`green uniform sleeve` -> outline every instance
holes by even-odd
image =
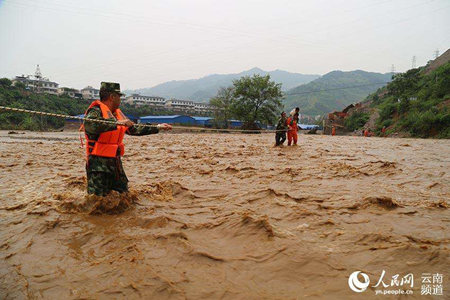
[[[283,120],[279,119],[277,123],[276,128],[278,130],[282,129],[281,126],[281,121]]]
[[[277,125],[276,129],[278,130],[282,130],[287,129],[286,121],[288,121],[284,118],[280,118],[277,124]]]
[[[84,126],[86,134],[87,134],[94,137],[99,135],[104,132],[115,130],[117,129],[117,125],[115,123],[107,124],[109,123],[91,122],[89,120],[85,120],[84,122]],[[99,107],[92,107],[87,113],[86,118],[88,119],[105,120],[109,120],[113,122],[117,121],[113,118],[106,119],[102,117],[102,115],[101,111]]]
[[[159,132],[159,130],[156,126],[152,127],[142,126],[138,124],[135,124],[126,131],[127,134],[131,135],[140,136],[144,135],[155,134]]]
[[[107,123],[93,122],[89,122],[89,120],[84,120],[84,126],[86,134],[92,139],[97,139],[100,134],[104,132],[115,130],[117,129],[117,125],[114,123],[109,124]],[[126,133],[130,135],[138,135],[136,136],[154,134],[159,133],[159,129],[155,126],[153,127],[141,126],[138,124],[136,124],[131,127],[127,129]],[[106,120],[114,122],[118,121],[114,118],[110,118],[106,119],[102,117],[101,111],[99,107],[93,107],[87,112],[86,119]]]

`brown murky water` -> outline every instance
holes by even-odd
[[[450,140],[390,139],[351,137],[308,136],[300,135],[300,147],[272,148],[274,135],[208,134],[162,134],[143,137],[126,137],[125,169],[129,178],[131,193],[124,199],[135,203],[124,213],[113,215],[80,213],[80,202],[95,209],[85,196],[84,150],[80,149],[77,133],[40,133],[10,134],[2,130],[0,134],[0,227],[0,299],[44,298],[48,299],[165,298],[184,299],[299,299],[307,297],[322,299],[377,298],[373,287],[360,294],[350,291],[348,284],[348,275],[359,270],[367,274],[375,285],[382,271],[386,271],[385,284],[395,274],[414,273],[413,298],[420,298],[422,273],[443,273],[444,296],[450,293],[449,254]],[[117,193],[109,199],[117,200]]]

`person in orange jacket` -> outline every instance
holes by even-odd
[[[293,141],[293,145],[297,145],[298,136],[297,132],[298,130],[298,126],[297,126],[299,118],[299,114],[295,112],[294,116],[290,116],[287,121],[288,129],[288,134],[287,132],[288,138],[288,146],[290,146]]]
[[[381,134],[384,138],[386,135],[386,128],[384,125],[381,130]]]

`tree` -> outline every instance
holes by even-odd
[[[216,126],[228,128],[228,120],[233,117],[232,112],[232,107],[234,100],[234,91],[233,87],[229,87],[225,88],[221,87],[216,96],[210,100],[209,104],[214,108],[214,118]]]
[[[410,102],[408,98],[404,97],[402,97],[398,106],[398,112],[402,114],[406,113],[410,108]]]
[[[26,87],[27,86],[23,83],[19,81],[16,81],[14,84],[15,87],[19,89],[25,89]]]
[[[366,124],[370,117],[370,114],[356,111],[347,118],[345,119],[344,124],[347,129],[351,131],[354,131],[360,129]]]
[[[250,128],[256,128],[256,122],[259,121],[265,123],[274,123],[279,112],[282,108],[281,97],[282,99],[281,85],[270,80],[270,75],[262,76],[256,74],[251,77],[247,76],[241,78],[233,81],[233,101],[231,107],[232,112],[235,117],[245,122],[245,127]]]
[[[412,69],[404,73],[394,74],[392,78],[393,80],[387,87],[390,94],[397,98],[405,97],[410,96],[415,94],[418,88],[418,82],[420,78],[420,69]]]
[[[0,81],[0,86],[8,87],[11,86],[12,82],[10,79],[6,78],[1,78]]]

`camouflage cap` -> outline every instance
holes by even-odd
[[[121,96],[126,95],[122,93],[121,93],[120,89],[120,85],[119,83],[105,82],[101,82],[100,92],[105,91],[103,92],[108,92],[113,93],[113,92],[118,94]]]

